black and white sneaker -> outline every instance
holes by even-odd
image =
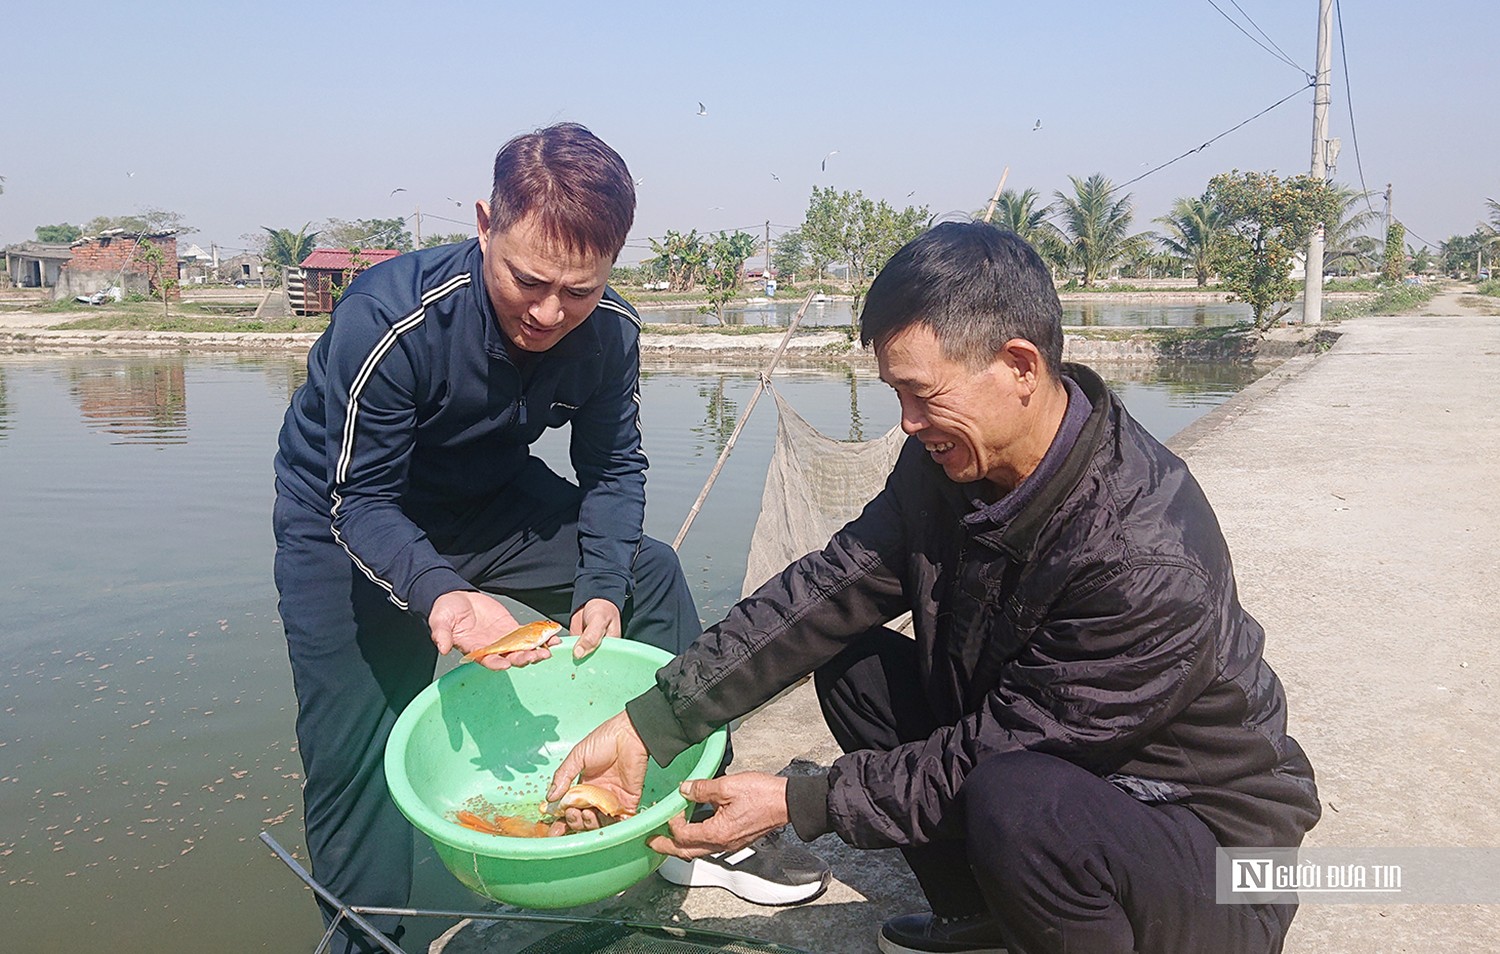
[[[1007,954],[994,920],[988,914],[963,917],[940,917],[929,913],[904,915],[885,921],[878,938],[878,948],[884,954]]]
[[[671,883],[686,887],[722,887],[744,900],[756,904],[774,906],[797,904],[814,899],[826,890],[831,874],[828,864],[818,856],[799,846],[783,843],[779,832],[774,832],[737,851],[711,855],[689,861],[667,856],[658,870],[662,877]]]

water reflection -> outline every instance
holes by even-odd
[[[187,441],[187,403],[183,361],[169,359],[150,364],[134,362],[112,367],[71,368],[68,373],[70,393],[87,427],[122,438],[112,443],[179,444]]]
[[[0,368],[0,441],[4,440],[8,435],[10,427],[10,412],[7,394],[4,368]]]

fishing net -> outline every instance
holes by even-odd
[[[865,504],[880,491],[897,458],[905,437],[897,427],[876,440],[860,442],[837,441],[820,433],[772,388],[778,415],[778,429],[759,514],[752,539],[741,595],[748,594],[804,554],[822,548],[837,530],[860,513]]]
[[[732,954],[803,954],[797,950],[772,943],[711,932],[665,926],[654,926],[601,921],[576,925],[542,939],[522,949],[518,954],[709,954],[713,952],[728,952]]]

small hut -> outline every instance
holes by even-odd
[[[331,313],[343,288],[359,273],[375,264],[394,258],[401,252],[394,249],[316,249],[301,262],[302,288],[300,314]]]

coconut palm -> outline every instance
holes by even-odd
[[[1176,199],[1168,215],[1157,218],[1156,222],[1166,227],[1168,233],[1158,238],[1159,243],[1170,254],[1190,264],[1194,269],[1198,287],[1206,286],[1211,270],[1211,257],[1224,225],[1224,212],[1206,195],[1195,197],[1181,197]]]
[[[1376,268],[1384,255],[1384,240],[1362,234],[1377,219],[1379,215],[1366,203],[1366,208],[1361,211],[1354,209],[1358,202],[1367,201],[1368,193],[1360,192],[1341,184],[1330,184],[1329,189],[1337,203],[1337,220],[1324,223],[1325,243],[1325,269],[1337,268],[1342,273],[1344,265],[1352,265],[1355,270],[1370,270]]]
[[[309,222],[296,232],[286,229],[274,229],[263,227],[269,236],[263,254],[265,261],[280,274],[284,274],[287,269],[298,265],[315,249],[318,232],[308,233]]]
[[[1061,228],[1069,266],[1079,271],[1082,285],[1088,287],[1120,258],[1124,250],[1133,213],[1130,195],[1116,197],[1112,182],[1102,174],[1097,173],[1084,180],[1071,176],[1073,195],[1055,192],[1063,222]]]
[[[1037,205],[1041,195],[1033,188],[1028,188],[1018,193],[1009,189],[1005,190],[997,201],[991,221],[997,227],[1014,233],[1031,245],[1049,262],[1065,267],[1064,239],[1056,227],[1046,220],[1052,209],[1052,205]]]

